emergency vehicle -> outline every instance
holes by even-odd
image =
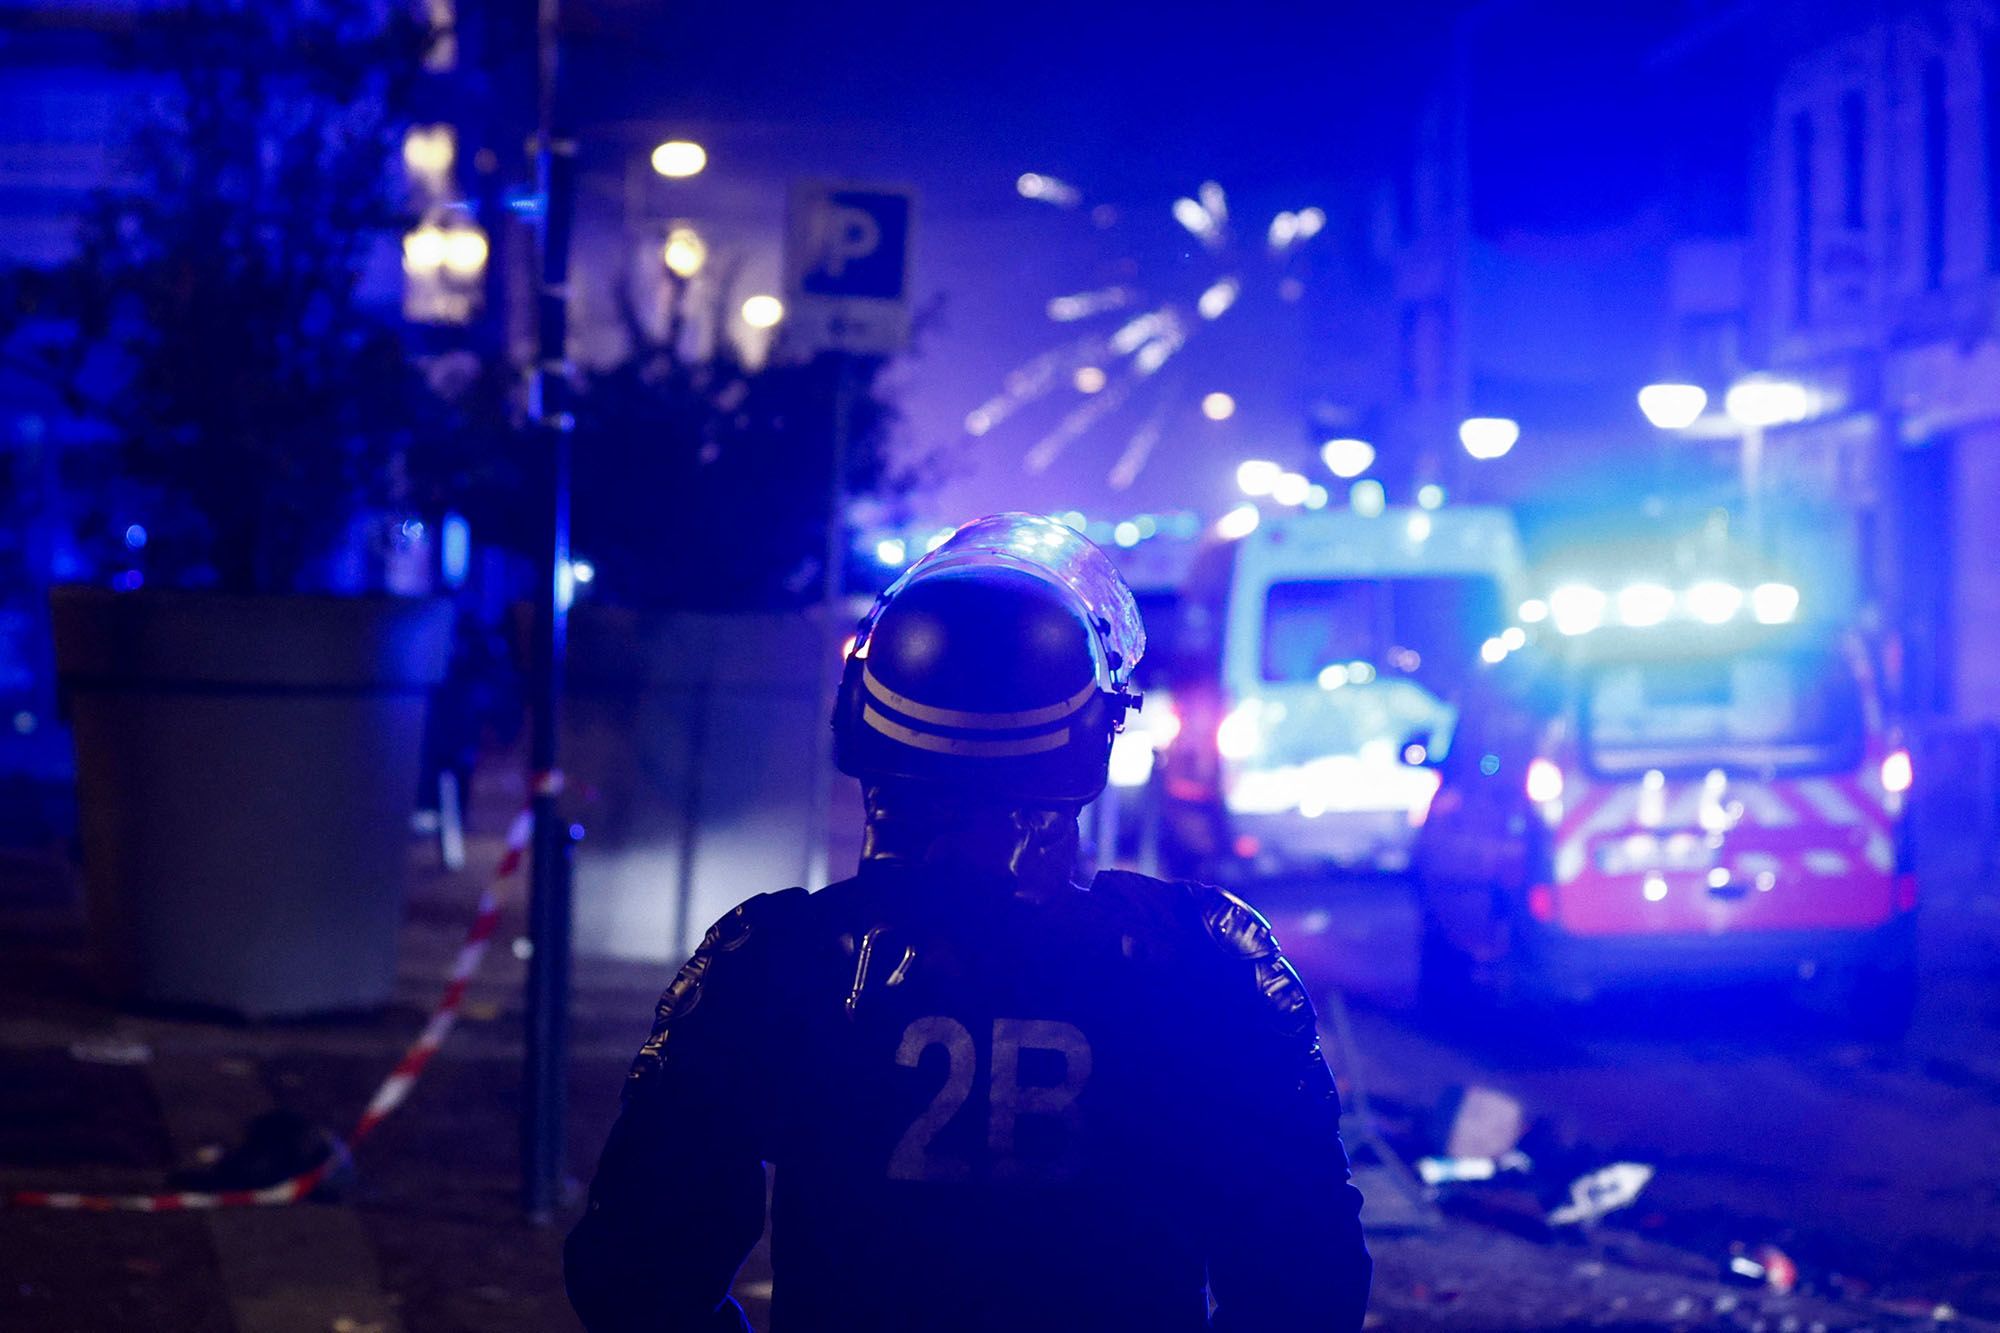
[[[1448,734],[1456,714],[1452,701],[1477,665],[1481,642],[1502,632],[1522,585],[1523,563],[1512,517],[1500,508],[1457,506],[1304,511],[1267,515],[1250,530],[1207,547],[1194,562],[1180,607],[1170,659],[1163,665],[1177,718],[1162,766],[1164,849],[1174,872],[1228,877],[1325,866],[1402,871],[1439,777],[1424,761],[1423,737]]]
[[[1904,811],[1913,776],[1909,753],[1885,710],[1878,668],[1859,635],[1802,617],[1793,585],[1706,579],[1680,589],[1641,581],[1615,592],[1573,583],[1523,605],[1526,632],[1486,645],[1488,668],[1466,693],[1457,730],[1432,758],[1441,780],[1422,830],[1413,868],[1424,920],[1423,979],[1429,995],[1465,995],[1468,981],[1502,993],[1578,998],[1617,985],[1679,977],[1830,977],[1855,1021],[1882,1034],[1901,1030],[1913,1005],[1916,883],[1911,871]]]

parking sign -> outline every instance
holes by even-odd
[[[909,332],[909,279],[915,194],[909,188],[801,181],[792,187],[786,256],[788,300],[784,345],[802,358],[827,350],[874,356],[889,355],[904,346]]]

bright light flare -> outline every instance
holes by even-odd
[[[451,125],[440,124],[427,126],[413,126],[406,134],[403,146],[403,157],[406,168],[413,176],[440,179],[452,168],[455,156],[455,134]]]
[[[1216,522],[1215,529],[1216,535],[1223,540],[1233,541],[1246,537],[1256,530],[1261,521],[1260,511],[1252,504],[1245,503],[1227,512]]]
[[[885,538],[876,544],[875,555],[878,562],[888,567],[898,567],[906,562],[908,554],[906,544],[901,538]]]
[[[1209,420],[1219,422],[1229,419],[1236,412],[1236,402],[1232,396],[1226,392],[1216,391],[1209,393],[1202,398],[1200,405],[1203,415]]]
[[[1913,764],[1908,750],[1899,748],[1885,757],[1880,765],[1880,779],[1885,792],[1898,795],[1908,792],[1913,783]]]
[[[684,280],[691,279],[699,273],[705,264],[708,252],[705,241],[692,226],[676,226],[669,231],[662,252],[663,263],[674,275]]]
[[[1787,583],[1769,582],[1757,585],[1750,593],[1750,604],[1754,618],[1759,624],[1771,625],[1788,623],[1796,618],[1800,601],[1799,589]]]
[[[1678,430],[1687,427],[1700,417],[1707,404],[1707,393],[1701,386],[1678,383],[1658,383],[1645,386],[1638,392],[1637,399],[1641,411],[1654,427],[1665,430]]]
[[[1427,483],[1417,488],[1416,501],[1420,508],[1433,511],[1442,507],[1445,501],[1446,495],[1443,487],[1435,483]]]
[[[1725,410],[1731,419],[1744,426],[1758,428],[1799,422],[1811,415],[1812,403],[1810,391],[1802,384],[1769,376],[1749,376],[1731,386],[1725,396]]]
[[[1458,432],[1461,443],[1470,456],[1481,461],[1495,460],[1506,455],[1518,441],[1521,432],[1518,423],[1511,419],[1495,417],[1472,417],[1461,422]]]
[[[1172,206],[1172,215],[1181,226],[1211,249],[1220,247],[1223,240],[1221,225],[1216,217],[1197,200],[1183,196],[1175,200]]]
[[[1355,483],[1349,490],[1349,503],[1353,512],[1364,517],[1372,518],[1380,516],[1386,508],[1386,493],[1381,483],[1373,479],[1365,479]]]
[[[1548,599],[1549,613],[1557,630],[1565,636],[1576,636],[1598,628],[1602,623],[1608,598],[1601,589],[1582,584],[1568,584],[1553,590]]]
[[[1338,478],[1349,480],[1359,477],[1372,467],[1376,458],[1376,449],[1367,441],[1356,438],[1338,438],[1328,440],[1322,445],[1320,453],[1323,463]]]
[[[706,151],[700,144],[682,140],[669,140],[658,145],[651,154],[652,169],[661,176],[673,179],[682,179],[696,176],[705,168],[708,158]]]
[[[1661,624],[1673,610],[1675,598],[1671,589],[1656,583],[1634,583],[1618,591],[1616,602],[1620,622],[1632,627],[1648,627]]]
[[[1270,495],[1284,469],[1276,462],[1260,459],[1251,459],[1239,464],[1235,475],[1238,488],[1245,496],[1258,497]]]
[[[1105,388],[1106,380],[1105,372],[1099,367],[1086,365],[1078,368],[1074,373],[1072,379],[1074,388],[1079,392],[1086,394],[1096,394]]]
[[[1419,512],[1410,516],[1406,523],[1406,535],[1412,543],[1421,544],[1429,540],[1433,530],[1433,521],[1429,512]]]
[[[755,329],[766,329],[774,327],[783,319],[785,311],[783,304],[777,297],[766,294],[758,294],[747,298],[742,304],[740,312],[744,323]]]
[[[1517,609],[1518,619],[1525,624],[1538,624],[1548,619],[1550,612],[1549,602],[1538,598],[1530,598],[1522,602]]]
[[[1222,720],[1217,729],[1216,741],[1218,754],[1225,760],[1239,761],[1253,757],[1263,748],[1260,702],[1255,699],[1246,699],[1236,705]]]
[[[1017,177],[1016,188],[1021,198],[1045,202],[1062,208],[1075,208],[1081,201],[1081,191],[1057,177],[1035,172],[1027,172]]]
[[[1724,624],[1733,618],[1742,607],[1744,596],[1742,589],[1732,584],[1717,580],[1705,580],[1691,586],[1684,595],[1684,603],[1690,615],[1700,622],[1711,625]]]
[[[1301,507],[1310,495],[1311,482],[1301,474],[1287,471],[1282,473],[1272,485],[1271,498],[1277,503],[1290,507]]]
[[[1524,786],[1528,799],[1537,804],[1546,804],[1559,800],[1563,793],[1565,783],[1563,772],[1559,766],[1545,757],[1538,756],[1530,761],[1526,772]]]
[[[1233,305],[1240,292],[1240,282],[1235,277],[1226,277],[1216,282],[1202,292],[1197,301],[1197,309],[1203,318],[1209,320],[1217,319]]]

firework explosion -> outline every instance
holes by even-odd
[[[963,426],[970,437],[988,437],[1027,406],[1059,393],[1081,398],[1023,452],[1022,466],[1031,473],[1045,472],[1069,447],[1094,434],[1124,433],[1106,479],[1112,490],[1128,489],[1144,470],[1175,408],[1188,403],[1176,378],[1159,374],[1199,336],[1230,314],[1249,281],[1273,283],[1280,298],[1294,301],[1303,290],[1293,262],[1301,246],[1325,227],[1325,214],[1316,207],[1280,212],[1250,236],[1233,224],[1223,186],[1210,180],[1170,205],[1173,220],[1199,243],[1198,264],[1175,264],[1172,283],[1149,284],[1139,280],[1058,295],[1046,301],[1046,318],[1064,331],[1060,341],[1007,374],[998,392],[968,413]],[[1098,229],[1115,234],[1120,217],[1109,205],[1087,206],[1081,189],[1051,176],[1027,172],[1015,182],[1022,200],[1087,217]],[[1227,395],[1210,393],[1200,403],[1204,414],[1217,421],[1235,409]],[[1120,270],[1138,273],[1141,267],[1129,257]]]

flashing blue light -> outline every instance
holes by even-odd
[[[128,548],[136,551],[144,548],[148,540],[148,531],[142,524],[133,523],[124,532],[124,542]]]
[[[455,588],[463,585],[469,572],[470,552],[470,523],[461,515],[454,512],[446,515],[442,521],[440,545],[440,573],[447,586]]]

